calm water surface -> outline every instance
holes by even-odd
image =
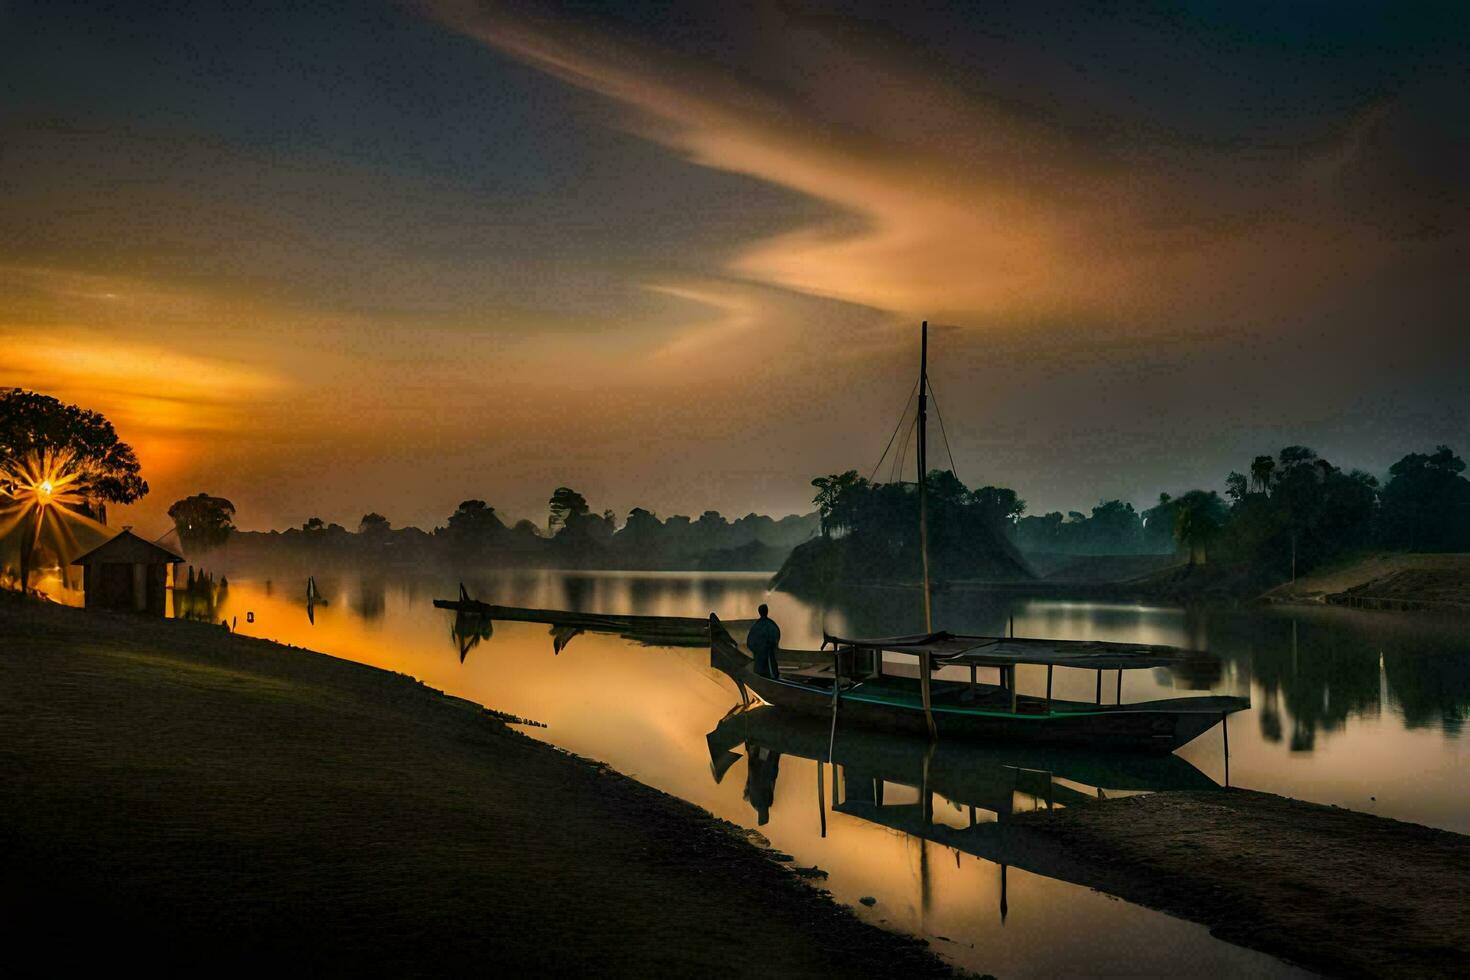
[[[318,587],[330,602],[307,616],[302,575],[282,573],[278,578],[234,578],[221,605],[205,615],[236,619],[238,630],[406,673],[444,691],[549,725],[528,733],[589,757],[763,834],[774,847],[831,873],[826,887],[870,921],[926,936],[943,955],[972,969],[1006,975],[1101,973],[1276,975],[1294,972],[1274,959],[1215,940],[1202,928],[1068,882],[994,864],[967,844],[966,828],[1002,817],[1003,811],[1149,787],[1134,781],[1058,770],[1055,780],[1025,772],[995,791],[936,788],[930,829],[915,830],[923,757],[898,747],[878,772],[819,764],[800,740],[764,745],[711,734],[740,699],[732,682],[709,667],[706,650],[645,647],[612,636],[580,635],[557,655],[545,625],[499,622],[462,657],[452,613],[433,609],[431,599],[456,595],[458,581],[318,574]],[[1470,833],[1470,792],[1460,777],[1468,749],[1460,734],[1470,700],[1470,646],[1456,625],[1394,614],[1328,609],[1200,610],[945,594],[937,599],[936,622],[959,632],[1001,633],[1013,618],[1017,635],[1140,641],[1211,650],[1220,656],[1218,670],[1130,672],[1125,678],[1124,701],[1196,690],[1250,695],[1254,707],[1230,721],[1230,783]],[[913,632],[921,626],[913,593],[883,593],[825,613],[785,594],[767,594],[765,574],[584,573],[529,571],[465,579],[472,595],[499,604],[660,615],[748,617],[759,602],[769,601],[787,647],[816,647],[823,629],[860,634]],[[1224,781],[1222,740],[1219,727],[1182,749],[1165,782]],[[1056,673],[1058,696],[1092,699],[1096,675],[1066,670]],[[1040,690],[1045,675],[1021,669],[1021,690]],[[1105,700],[1112,700],[1116,675],[1108,675]],[[727,721],[721,733],[739,732],[741,721]]]

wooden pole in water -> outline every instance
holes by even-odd
[[[1051,703],[1052,699],[1053,673],[1054,666],[1048,663],[1047,668],[1046,697],[1046,709],[1048,716],[1051,712],[1052,708]]]
[[[1102,669],[1097,669],[1096,688],[1096,702],[1099,706],[1101,704],[1102,676]]]
[[[1117,680],[1116,701],[1117,705],[1122,703],[1121,699],[1123,679],[1123,669],[1119,667]]]

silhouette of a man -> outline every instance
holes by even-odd
[[[769,616],[768,606],[763,603],[758,606],[759,619],[750,629],[746,642],[755,657],[754,670],[762,676],[775,679],[779,677],[776,655],[780,641],[780,628]]]

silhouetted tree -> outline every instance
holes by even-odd
[[[1250,469],[1251,475],[1251,484],[1253,491],[1263,493],[1269,490],[1273,473],[1275,468],[1275,459],[1269,455],[1259,455],[1253,461]]]
[[[28,457],[45,452],[70,455],[69,465],[79,476],[72,490],[94,503],[93,511],[98,520],[105,520],[104,503],[132,503],[147,494],[149,485],[139,475],[140,465],[132,448],[119,439],[111,422],[99,413],[64,403],[55,398],[37,393],[15,389],[0,394],[0,469],[11,469],[24,463]]]
[[[470,499],[461,502],[448,519],[444,534],[450,545],[461,557],[481,552],[499,542],[506,531],[505,526],[496,515],[495,509],[479,499]]]
[[[391,531],[391,524],[387,518],[377,512],[371,512],[363,515],[358,526],[358,534],[371,543],[380,543],[386,539]]]
[[[586,515],[590,509],[584,496],[570,488],[563,486],[555,490],[549,500],[548,534],[555,535],[565,527],[569,518]]]
[[[1226,477],[1226,494],[1233,502],[1238,503],[1246,497],[1249,491],[1249,485],[1246,475],[1233,471]]]
[[[1204,564],[1207,558],[1207,550],[1225,522],[1228,512],[1224,503],[1214,491],[1193,490],[1172,501],[1174,516],[1174,531],[1176,539],[1188,550],[1190,565]]]
[[[223,545],[234,530],[233,517],[236,512],[235,505],[227,499],[202,493],[175,501],[168,509],[167,514],[173,521],[181,541],[186,548],[211,548]]]
[[[1382,493],[1382,541],[1390,547],[1424,551],[1451,551],[1470,550],[1470,482],[1462,475],[1467,464],[1447,446],[1440,445],[1432,454],[1410,453],[1389,468],[1390,478]]]

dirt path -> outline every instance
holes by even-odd
[[[476,706],[443,696],[399,675],[199,625],[84,613],[0,595],[0,897],[10,964],[36,959],[49,974],[70,967],[137,964],[231,973],[266,970],[413,975],[449,973],[924,977],[952,973],[920,943],[865,925],[701,810],[517,733]]]
[[[1136,902],[1207,924],[1221,939],[1262,950],[1325,973],[1347,976],[1464,976],[1470,953],[1470,837],[1345,810],[1241,790],[1136,797],[1015,818],[1010,844],[1017,854],[1063,851],[1074,861],[1066,877]]]

